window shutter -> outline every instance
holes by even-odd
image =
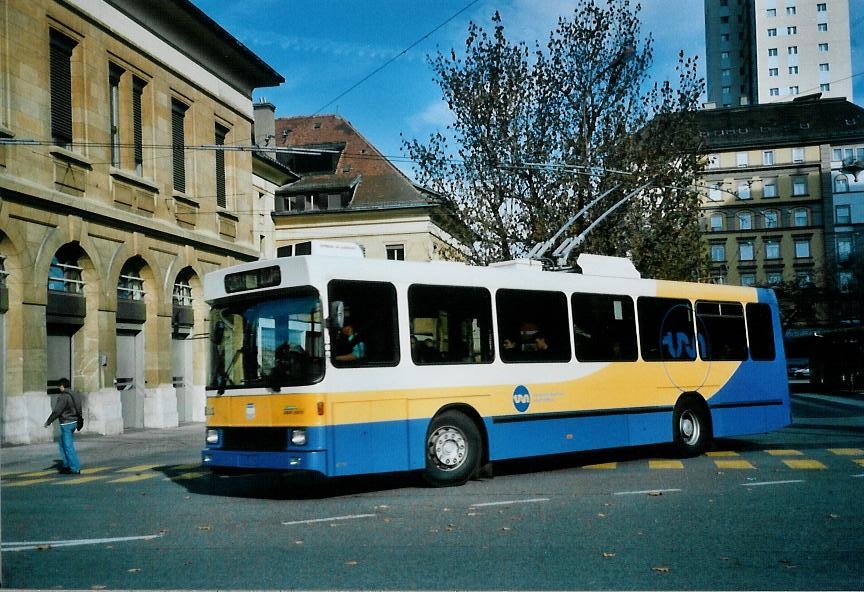
[[[50,76],[51,98],[51,124],[52,140],[56,145],[67,146],[72,143],[72,87],[71,64],[72,52],[77,42],[54,30],[50,31]]]
[[[133,126],[134,159],[136,170],[139,174],[142,174],[143,162],[143,144],[142,121],[142,100],[143,90],[146,82],[139,78],[133,76],[133,92],[132,96]]]
[[[216,168],[216,184],[217,206],[227,208],[224,150],[217,149],[215,154]],[[218,146],[223,146],[229,130],[223,126],[216,124],[215,129],[215,144]]]
[[[187,106],[176,100],[172,100],[172,153],[173,175],[174,190],[181,192],[186,192],[185,181],[185,152],[184,148],[185,142],[184,125],[185,113]]]

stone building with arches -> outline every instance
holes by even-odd
[[[4,443],[20,444],[51,440],[52,432],[41,427],[51,408],[51,394],[59,378],[70,378],[73,388],[84,395],[85,430],[112,435],[131,428],[157,428],[204,420],[208,309],[202,294],[202,277],[211,270],[260,257],[262,208],[270,207],[260,188],[282,186],[291,175],[286,168],[246,152],[217,148],[251,143],[253,119],[252,89],[279,85],[285,79],[187,0],[35,0],[10,3],[0,14],[0,190],[0,433]]]

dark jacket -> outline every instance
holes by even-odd
[[[83,413],[82,399],[79,394],[67,389],[59,394],[54,404],[52,412],[44,424],[49,425],[54,421],[59,418],[59,423],[62,424],[76,422],[80,413]]]

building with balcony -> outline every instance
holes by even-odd
[[[162,427],[203,420],[208,308],[202,298],[201,277],[212,269],[258,258],[269,219],[266,192],[294,177],[278,163],[255,163],[251,153],[226,148],[251,142],[253,117],[252,90],[284,82],[280,75],[187,0],[36,0],[6,3],[0,15],[0,180],[0,395],[3,441],[20,444],[50,440],[53,434],[41,426],[50,412],[52,388],[60,378],[70,378],[73,388],[84,395],[85,430],[111,435],[129,428]]]

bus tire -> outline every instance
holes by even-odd
[[[476,474],[480,463],[482,446],[480,433],[475,423],[463,413],[453,410],[448,410],[436,416],[429,426],[425,443],[425,463],[424,478],[429,484],[438,487],[461,485]]]
[[[708,408],[701,399],[694,397],[688,397],[680,399],[673,412],[673,442],[679,454],[683,457],[692,457],[700,455],[706,450],[711,438],[711,426]]]

